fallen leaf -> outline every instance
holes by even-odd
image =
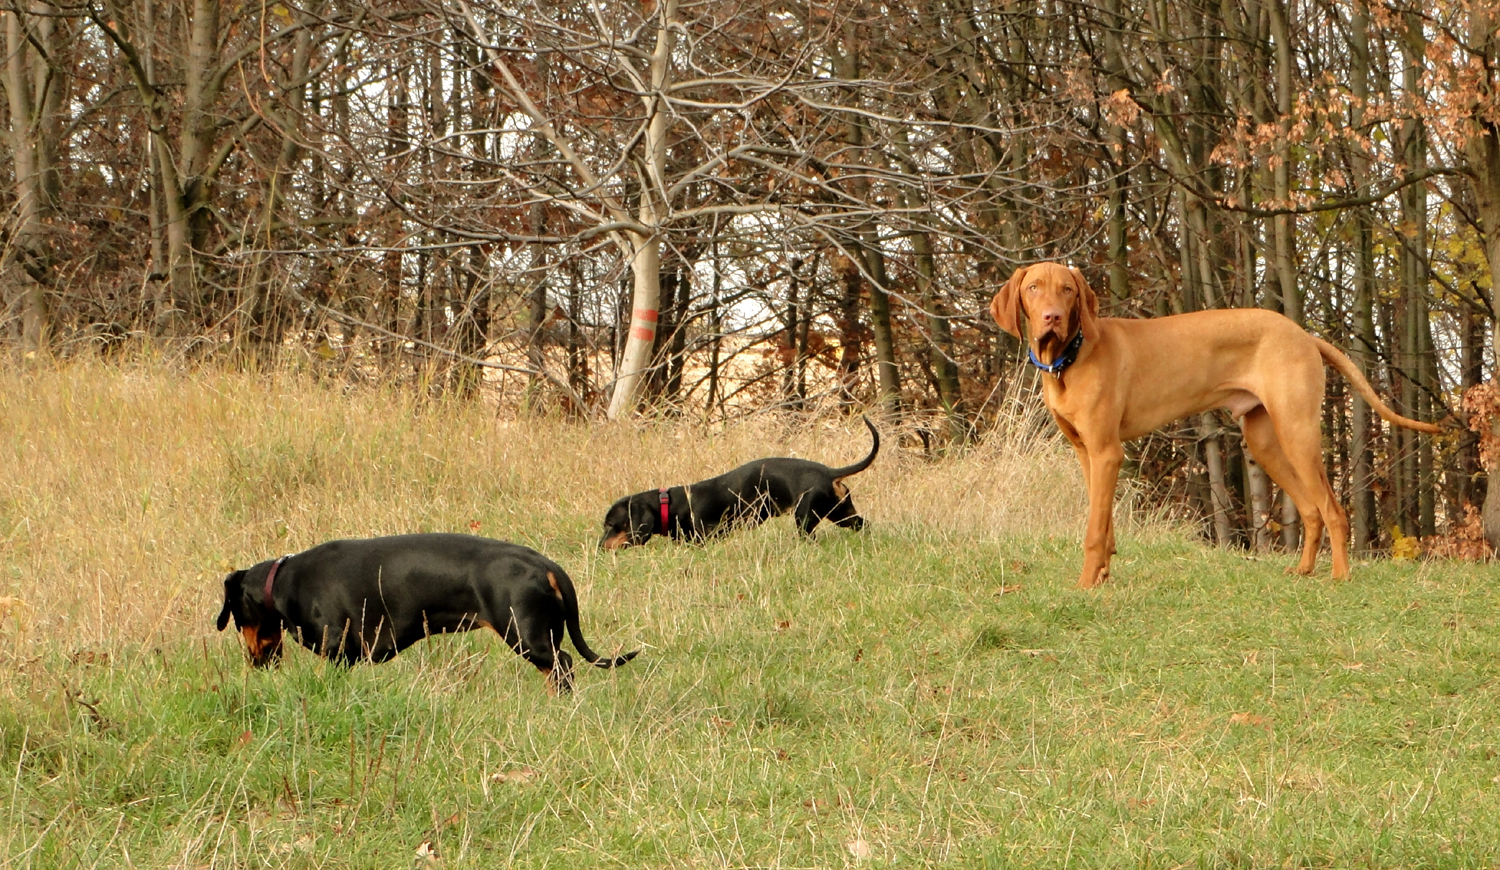
[[[712,725],[722,731],[728,730],[734,727],[736,721],[723,718],[716,716],[712,716],[709,721]]]
[[[534,769],[527,767],[521,767],[506,771],[493,773],[490,777],[490,781],[494,783],[526,784],[531,782],[537,777],[537,773]]]
[[[242,749],[249,745],[253,739],[253,733],[249,730],[245,730],[240,734],[236,740],[236,749]]]
[[[1001,596],[1009,594],[1017,594],[1022,588],[1021,583],[1008,586],[1002,584],[994,594],[997,596]]]
[[[1247,725],[1258,727],[1263,727],[1267,725],[1268,721],[1266,717],[1260,715],[1247,712],[1233,713],[1229,718],[1230,724]]]
[[[791,624],[791,620],[781,620],[776,625],[776,631],[780,632],[785,630],[789,628]]]
[[[26,615],[27,611],[27,603],[19,597],[11,596],[0,596],[0,622],[13,616],[18,629],[24,631],[27,627]]]
[[[1420,540],[1414,536],[1406,536],[1402,534],[1398,526],[1392,526],[1392,537],[1391,558],[1396,561],[1407,561],[1415,559],[1422,554]]]
[[[418,861],[435,863],[439,861],[439,856],[435,845],[429,840],[424,840],[419,846],[416,851],[415,856]]]
[[[857,838],[848,842],[846,846],[855,860],[860,861],[868,860],[872,857],[873,851],[869,843],[861,838]]]

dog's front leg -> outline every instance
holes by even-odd
[[[1109,579],[1110,561],[1115,549],[1112,512],[1114,495],[1123,458],[1123,446],[1116,441],[1110,444],[1080,450],[1080,455],[1086,455],[1088,501],[1089,511],[1084,543],[1085,557],[1079,584],[1080,588],[1094,588]]]

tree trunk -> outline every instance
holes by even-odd
[[[859,319],[860,291],[863,285],[863,278],[857,266],[846,257],[840,256],[835,259],[834,270],[838,274],[842,289],[839,299],[839,313],[837,321],[840,347],[837,371],[840,404],[847,410],[858,401],[854,390],[858,380],[859,364],[863,354],[863,329]]]
[[[34,114],[41,108],[32,101],[32,71],[28,69],[32,49],[27,37],[28,20],[18,8],[4,13],[6,34],[6,65],[3,72],[5,89],[9,96],[10,135],[14,162],[16,223],[13,256],[16,284],[20,287],[22,320],[22,352],[31,355],[42,353],[46,345],[47,313],[44,291],[48,258],[43,238],[41,221],[42,199],[39,146],[35,131],[40,130]]]
[[[1481,3],[1470,7],[1469,45],[1482,58],[1487,75],[1480,83],[1480,92],[1471,105],[1464,144],[1467,167],[1470,171],[1483,235],[1491,285],[1491,299],[1500,299],[1500,121],[1486,111],[1500,95],[1500,82],[1496,82],[1495,71],[1500,65],[1500,35],[1496,34],[1496,16]],[[1485,538],[1491,547],[1500,550],[1500,486],[1487,485],[1482,514]],[[1492,382],[1500,383],[1500,318],[1492,322],[1491,347],[1497,351],[1490,377]],[[1500,419],[1491,422],[1500,427]]]
[[[917,266],[920,298],[927,310],[927,321],[930,363],[937,389],[939,401],[945,413],[949,440],[962,442],[968,439],[969,431],[961,389],[956,352],[946,308],[937,291],[936,271],[929,236],[924,232],[916,232],[911,239]]]
[[[632,306],[625,346],[620,356],[619,369],[607,414],[612,421],[633,412],[643,376],[650,365],[659,316],[660,286],[660,242],[657,237],[631,232],[629,236],[634,254],[631,261],[633,279]]]
[[[667,144],[668,112],[663,104],[664,95],[671,85],[672,57],[676,31],[681,25],[677,18],[677,0],[664,0],[660,7],[656,45],[650,62],[651,90],[642,96],[648,120],[643,145],[643,157],[646,168],[640,191],[639,223],[649,231],[632,230],[627,233],[632,252],[631,265],[634,281],[630,326],[607,414],[612,421],[634,411],[645,371],[650,366],[659,318],[661,250],[662,240],[657,230],[665,205],[658,202],[659,195],[666,190],[664,179]]]
[[[547,280],[549,273],[546,247],[539,241],[533,241],[530,246],[532,256],[527,280],[533,284],[528,296],[527,341],[528,364],[533,370],[540,372],[545,364],[543,345],[544,341],[544,327],[548,316],[547,297]],[[540,395],[545,381],[539,373],[528,377],[526,405],[534,411],[541,410]],[[545,212],[542,203],[533,203],[529,214],[530,231],[533,239],[539,239],[545,230]]]
[[[901,391],[899,373],[896,361],[896,344],[891,325],[891,311],[884,257],[879,245],[878,233],[873,218],[864,218],[848,236],[848,245],[860,258],[865,272],[871,280],[869,289],[871,326],[877,366],[877,385],[880,404],[887,413],[898,413],[901,408]],[[859,42],[854,24],[851,19],[844,25],[844,54],[835,57],[833,63],[836,74],[845,81],[856,82],[861,72],[858,58]],[[857,154],[869,146],[868,137],[861,116],[854,115],[845,125],[845,141]],[[869,185],[862,175],[857,175],[847,183],[859,200],[865,200]]]
[[[781,400],[784,406],[797,410],[802,410],[802,396],[798,391],[797,375],[802,351],[798,339],[801,314],[800,307],[801,280],[800,273],[802,263],[801,258],[793,258],[788,274],[787,306],[783,317],[782,378],[782,393]]]
[[[1282,0],[1269,0],[1270,30],[1274,44],[1277,87],[1276,99],[1278,120],[1283,129],[1278,144],[1278,158],[1273,172],[1275,200],[1283,207],[1290,205],[1292,103],[1292,63],[1287,12]],[[1283,214],[1273,218],[1275,268],[1278,280],[1283,313],[1300,325],[1303,321],[1301,292],[1297,285],[1294,246],[1294,216]],[[1300,544],[1301,526],[1296,506],[1284,491],[1281,497],[1282,546],[1289,552],[1295,552]]]
[[[1216,540],[1220,547],[1229,547],[1233,541],[1233,530],[1230,513],[1232,507],[1229,497],[1219,428],[1212,412],[1198,415],[1199,434],[1204,446],[1205,462],[1208,473],[1213,526]]]
[[[719,240],[720,225],[718,216],[714,218],[711,240],[711,252],[712,276],[710,294],[710,312],[709,323],[711,331],[709,350],[710,355],[708,379],[708,391],[705,403],[705,421],[711,418],[719,398],[719,385],[722,343],[722,322],[721,303],[722,279]]]
[[[1379,525],[1372,485],[1374,476],[1373,415],[1369,404],[1356,392],[1351,391],[1351,451],[1350,496],[1352,503],[1352,550],[1356,555],[1368,552],[1379,540]],[[1354,322],[1349,350],[1352,361],[1367,377],[1371,374],[1370,359],[1376,341],[1373,312],[1375,269],[1372,216],[1369,208],[1362,206],[1354,210],[1356,240]],[[1369,96],[1369,54],[1368,17],[1357,6],[1351,16],[1351,90],[1355,98],[1350,109],[1351,129],[1363,129],[1366,102]],[[1364,193],[1368,180],[1368,160],[1356,145],[1350,158],[1357,192]]]
[[[1399,261],[1402,267],[1402,351],[1398,362],[1401,372],[1401,412],[1408,416],[1422,418],[1422,396],[1427,309],[1425,304],[1428,281],[1426,260],[1427,236],[1426,185],[1410,185],[1400,192],[1402,227]],[[1402,429],[1394,440],[1401,458],[1399,480],[1400,527],[1406,536],[1423,535],[1432,498],[1423,472],[1431,467],[1430,438]],[[1401,44],[1403,59],[1403,86],[1409,94],[1421,94],[1426,41],[1421,33],[1422,23],[1410,15]],[[1408,118],[1400,124],[1399,137],[1402,159],[1410,172],[1425,168],[1427,161],[1424,126],[1420,118]]]

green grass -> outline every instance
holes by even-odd
[[[312,419],[306,441],[291,428],[220,428],[223,451],[189,450],[150,466],[153,505],[143,506],[134,449],[99,430],[91,501],[44,461],[27,466],[41,484],[0,487],[0,593],[24,600],[0,624],[0,867],[282,868],[505,867],[1490,867],[1500,863],[1500,603],[1493,567],[1379,561],[1356,565],[1353,583],[1283,576],[1289,557],[1250,558],[1200,547],[1164,529],[1123,530],[1112,582],[1097,592],[1074,589],[1079,556],[1075,524],[1057,530],[955,528],[898,513],[904,479],[954,473],[892,455],[889,487],[853,482],[871,505],[872,531],[799,540],[786,520],[701,548],[662,543],[610,556],[592,551],[605,490],[627,492],[570,446],[549,469],[541,459],[500,467],[497,452],[518,449],[513,430],[461,408],[397,409],[398,417],[364,432],[333,424],[339,404],[367,399],[296,397]],[[642,656],[618,672],[582,671],[575,697],[549,699],[540,676],[490,635],[477,633],[420,644],[387,665],[338,669],[297,648],[276,671],[247,669],[233,632],[213,633],[219,571],[336,534],[388,532],[402,526],[468,530],[525,541],[558,558],[579,584],[585,634],[600,652],[644,645]],[[3,477],[20,470],[72,416],[39,414],[5,431]],[[593,443],[691,444],[691,432],[606,434],[548,424],[551,438]],[[201,440],[167,408],[158,424],[121,423],[136,441]],[[129,418],[129,377],[95,370],[100,403]],[[473,467],[423,460],[444,437],[477,440]],[[232,379],[213,390],[250,406],[254,388]],[[554,476],[572,479],[578,502],[547,494]],[[438,864],[416,857],[425,842],[437,849]],[[129,616],[132,595],[152,605]]]

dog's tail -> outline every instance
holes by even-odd
[[[877,429],[867,417],[862,416],[863,421],[871,433],[873,441],[872,448],[868,456],[856,463],[845,467],[831,470],[831,477],[836,480],[857,474],[868,468],[874,461],[878,453],[880,445],[880,437]]]
[[[1396,412],[1383,402],[1367,379],[1349,357],[1332,344],[1316,336],[1311,336],[1316,344],[1324,360],[1343,375],[1372,408],[1384,419],[1393,424],[1412,430],[1433,434],[1438,434],[1444,431],[1442,426],[1405,417]]]
[[[598,668],[614,668],[622,666],[637,656],[641,650],[632,651],[613,658],[606,658],[598,655],[589,647],[583,636],[579,620],[579,609],[575,590],[570,578],[564,573],[558,572],[563,579],[559,586],[565,613],[564,621],[567,632],[580,656]]]

